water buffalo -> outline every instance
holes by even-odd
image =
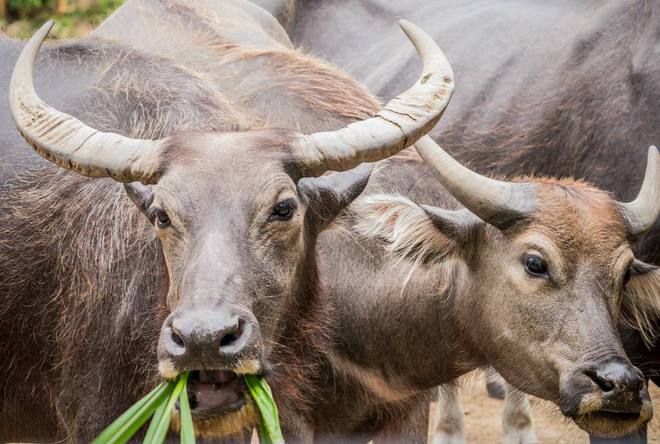
[[[432,133],[450,153],[479,171],[508,175],[524,173],[585,178],[603,189],[612,191],[617,199],[631,199],[637,190],[632,185],[643,170],[645,147],[660,140],[660,125],[655,117],[659,106],[658,36],[656,26],[660,11],[657,3],[643,1],[623,2],[615,0],[578,2],[447,0],[431,2],[412,0],[389,2],[384,0],[343,2],[334,0],[302,1],[286,0],[276,1],[256,0],[276,14],[288,28],[296,42],[347,70],[381,97],[386,98],[413,75],[415,63],[403,42],[389,31],[395,17],[406,17],[425,25],[435,38],[449,42],[449,54],[462,86],[442,125]],[[629,357],[653,380],[660,383],[660,340],[642,337],[622,324],[620,330]],[[637,258],[660,265],[659,227],[657,223],[636,247]],[[383,63],[384,52],[394,48],[399,56]],[[337,28],[350,30],[338,34]],[[650,323],[660,324],[658,317]]]
[[[648,164],[639,196],[628,204],[617,203],[610,194],[586,183],[570,179],[518,177],[509,182],[483,177],[459,164],[427,137],[414,144],[433,172],[424,171],[415,156],[397,156],[376,167],[363,194],[350,207],[340,226],[323,234],[319,244],[323,284],[347,328],[359,325],[362,331],[337,339],[334,360],[348,372],[372,389],[374,403],[409,397],[451,380],[482,365],[491,365],[519,389],[554,402],[582,428],[601,437],[636,431],[651,418],[652,408],[641,372],[629,362],[615,328],[617,319],[629,319],[646,331],[645,316],[660,313],[656,291],[660,269],[634,259],[631,243],[654,224],[660,211],[660,155],[654,146],[648,152]],[[380,243],[397,257],[388,258]],[[420,423],[419,441],[427,429]],[[341,280],[332,279],[331,272],[345,277]],[[434,184],[436,174],[445,189]],[[643,307],[644,316],[635,315]]]
[[[452,94],[452,72],[440,49],[419,29],[408,22],[401,25],[424,59],[424,71],[415,85],[382,108],[360,85],[334,68],[294,50],[275,19],[245,1],[222,1],[222,12],[240,17],[240,33],[227,33],[215,11],[202,2],[130,2],[135,8],[168,7],[168,14],[151,17],[157,24],[147,30],[154,41],[160,31],[173,49],[197,38],[197,57],[208,56],[208,64],[228,73],[225,85],[177,59],[98,36],[51,44],[38,51],[52,24],[45,24],[26,44],[0,36],[0,96],[9,98],[9,106],[0,106],[0,293],[3,302],[0,308],[0,378],[0,441],[58,441],[87,442],[161,378],[170,378],[182,371],[192,371],[189,391],[198,435],[206,437],[249,434],[257,418],[239,376],[243,373],[264,373],[272,385],[288,440],[308,436],[315,427],[307,406],[324,374],[318,373],[332,318],[321,310],[315,254],[317,236],[364,187],[372,166],[358,164],[380,160],[409,146],[434,126]],[[352,433],[357,429],[349,424],[337,433]],[[344,172],[319,177],[329,170]]]

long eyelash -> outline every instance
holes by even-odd
[[[159,210],[159,208],[151,207],[146,210],[146,215],[151,224],[153,224],[155,223],[156,215]]]
[[[296,199],[292,198],[288,198],[281,202],[289,204],[293,211],[297,209],[297,203]]]

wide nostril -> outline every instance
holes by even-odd
[[[598,370],[588,370],[584,372],[603,392],[612,392],[615,388],[615,384],[610,380],[598,374]]]
[[[236,342],[239,338],[239,336],[235,333],[230,333],[226,335],[221,339],[220,346],[221,348],[230,346]]]
[[[171,329],[171,341],[180,347],[185,347],[185,343],[183,338],[181,334],[173,327]]]
[[[234,327],[226,330],[220,340],[220,350],[230,348],[236,344],[241,338],[244,332],[244,322],[241,318]]]

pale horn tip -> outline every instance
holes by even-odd
[[[50,19],[52,20],[48,20],[42,25],[40,27],[35,33],[33,36],[34,41],[43,42],[50,32],[55,24],[54,20]]]
[[[660,153],[658,149],[655,145],[651,145],[648,150],[647,157],[647,171],[646,176],[653,171],[659,166],[660,162]],[[657,176],[654,173],[653,176]]]
[[[37,30],[26,44],[24,49],[17,60],[12,77],[11,82],[13,86],[9,91],[19,90],[20,93],[24,93],[21,88],[13,88],[26,82],[32,82],[32,69],[38,52],[43,42],[46,38],[54,25],[54,20],[48,20]]]
[[[411,22],[404,19],[400,19],[399,24],[404,33],[414,46],[421,59],[423,66],[423,72],[422,81],[426,83],[432,74],[440,74],[444,77],[442,80],[447,87],[453,88],[454,76],[451,66],[446,56],[433,39],[423,29]]]

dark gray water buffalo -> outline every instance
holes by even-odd
[[[394,2],[379,0],[343,2],[339,0],[316,0],[298,5],[293,37],[294,42],[345,69],[379,96],[386,99],[396,94],[399,87],[414,79],[417,68],[413,53],[402,37],[393,31],[400,16],[421,23],[437,41],[447,42],[447,53],[461,85],[442,123],[431,133],[449,153],[480,171],[506,175],[531,174],[585,178],[599,187],[613,192],[616,198],[626,200],[635,197],[639,177],[643,175],[647,147],[660,141],[660,122],[655,117],[660,106],[659,36],[655,25],[660,14],[660,4],[646,1],[498,1],[410,0]],[[640,258],[660,264],[657,225],[638,246]],[[391,50],[398,57],[387,57]]]
[[[248,436],[257,418],[239,374],[265,372],[278,400],[287,439],[294,441],[317,430],[309,405],[325,375],[318,372],[333,318],[320,305],[315,250],[318,235],[364,187],[371,167],[351,168],[389,156],[412,144],[436,124],[453,91],[451,69],[433,41],[411,23],[401,25],[425,61],[421,80],[376,114],[378,103],[350,77],[294,50],[276,20],[246,2],[226,0],[215,5],[241,23],[239,29],[223,27],[223,17],[202,3],[144,1],[128,2],[127,7],[149,11],[148,39],[159,43],[160,53],[96,36],[47,45],[36,55],[51,26],[44,25],[27,44],[0,36],[0,96],[10,99],[0,109],[0,351],[0,441],[88,441],[161,378],[192,371],[189,393],[198,434],[206,437],[227,435]],[[176,51],[194,41],[196,52],[187,55],[215,72],[212,78]],[[337,434],[359,433],[361,427],[347,423]],[[360,403],[358,393],[327,409],[341,409],[344,402]],[[318,178],[327,170],[349,171]]]

